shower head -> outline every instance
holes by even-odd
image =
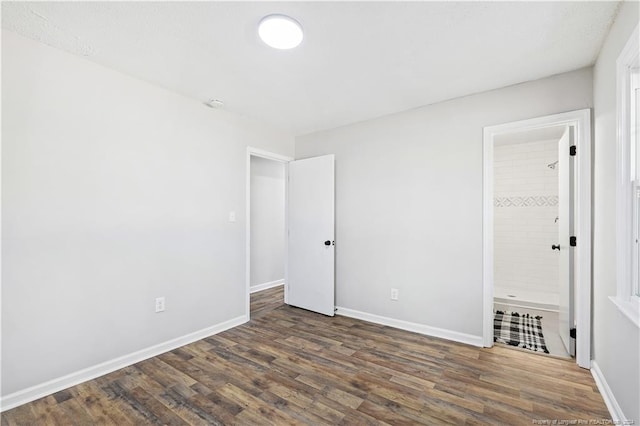
[[[551,169],[555,169],[557,164],[558,164],[559,161],[555,161],[555,162],[548,164],[547,167],[549,167]]]

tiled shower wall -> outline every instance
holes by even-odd
[[[554,221],[558,214],[558,168],[552,169],[547,165],[558,160],[558,140],[494,146],[494,223],[495,287],[509,288],[517,297],[519,289],[529,292],[541,292],[552,296],[551,299],[557,299],[559,255],[557,250],[551,250],[551,245],[558,242],[558,224]]]

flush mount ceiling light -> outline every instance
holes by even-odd
[[[285,15],[274,14],[264,17],[260,22],[258,28],[258,33],[263,42],[269,46],[278,49],[292,49],[299,45],[303,39],[303,33],[301,25],[293,19]]]

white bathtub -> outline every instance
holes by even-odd
[[[498,287],[494,287],[494,303],[506,304],[511,306],[558,312],[559,294],[555,293],[514,288]]]

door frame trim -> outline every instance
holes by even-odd
[[[576,342],[576,361],[579,366],[585,368],[591,368],[591,294],[592,288],[591,225],[591,109],[583,109],[491,126],[484,127],[483,132],[483,346],[493,347],[493,300],[494,278],[494,212],[493,167],[494,137],[506,133],[544,128],[561,125],[572,125],[575,130],[575,144],[577,148],[575,185],[576,203],[574,213],[574,230],[578,243],[574,256],[574,289],[576,296],[575,319],[578,332]]]
[[[245,193],[246,201],[246,217],[245,222],[246,226],[245,237],[245,317],[246,321],[250,321],[250,293],[251,287],[250,283],[251,261],[251,244],[250,246],[251,224],[251,157],[253,156],[275,161],[285,164],[285,206],[287,205],[288,189],[288,169],[287,164],[295,158],[248,146],[246,150],[246,188]],[[285,210],[285,234],[283,237],[285,241],[284,253],[287,254],[287,244],[286,231],[288,228],[288,215],[286,207]],[[285,255],[284,263],[285,277],[284,285],[285,293],[285,303],[287,299],[287,279],[286,275],[287,267],[287,256]]]

